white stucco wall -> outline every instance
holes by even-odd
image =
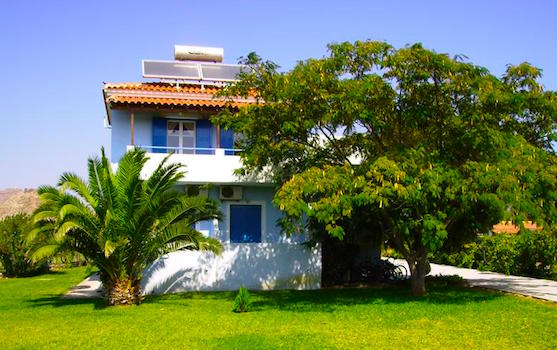
[[[170,253],[158,259],[145,270],[141,286],[144,294],[157,294],[190,291],[219,291],[236,290],[243,285],[252,290],[285,289],[316,289],[321,287],[321,247],[317,246],[311,249],[298,244],[276,243],[244,243],[242,244],[225,244],[223,252],[217,256],[210,252],[184,251]]]
[[[210,155],[196,154],[171,154],[168,160],[168,164],[176,163],[184,165],[181,170],[186,173],[179,183],[188,184],[203,184],[207,183],[222,184],[253,184],[270,183],[270,177],[268,174],[246,175],[242,176],[235,174],[235,170],[241,168],[242,164],[240,156],[234,155],[225,155],[225,149],[217,149],[215,154]],[[150,176],[158,166],[162,160],[169,155],[165,153],[155,153],[147,152],[147,160],[141,173],[142,178],[146,178]],[[130,150],[135,146],[127,145],[125,149]],[[117,167],[116,163],[112,164]]]

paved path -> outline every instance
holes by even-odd
[[[460,276],[468,282],[472,286],[512,293],[557,302],[557,281],[548,280],[501,274],[502,273],[486,272],[471,269],[454,267],[454,266],[435,264],[431,264],[431,270],[430,275],[456,275]],[[408,266],[405,260],[397,260],[396,264],[403,264],[407,268]]]
[[[95,273],[77,285],[71,288],[62,298],[74,299],[95,298],[101,297],[102,289],[102,285],[100,281],[99,275]]]

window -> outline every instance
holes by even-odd
[[[175,153],[194,154],[195,144],[195,121],[167,121],[167,146],[171,148]]]
[[[229,218],[230,222],[230,241],[233,243],[252,243],[261,242],[262,234],[262,205],[230,204],[230,214]]]

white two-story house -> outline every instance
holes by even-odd
[[[171,153],[170,162],[184,164],[185,175],[179,189],[193,195],[207,196],[219,202],[223,219],[199,223],[197,229],[207,235],[218,239],[223,243],[224,251],[219,257],[209,253],[187,251],[172,253],[160,259],[145,271],[143,288],[146,293],[159,293],[192,290],[232,290],[244,285],[253,289],[292,288],[319,288],[321,278],[321,255],[318,247],[310,248],[300,244],[307,239],[301,236],[287,238],[282,234],[277,222],[283,214],[272,204],[274,185],[263,177],[241,177],[234,172],[241,167],[240,149],[236,149],[234,131],[221,129],[210,121],[223,107],[242,108],[256,100],[239,98],[228,101],[214,96],[224,84],[233,83],[242,66],[222,64],[222,49],[175,46],[175,61],[142,61],[143,77],[152,81],[147,82],[105,83],[102,90],[107,113],[106,124],[111,130],[111,160],[115,166],[126,151],[134,147],[146,149],[149,159],[142,174],[147,177],[162,159]]]

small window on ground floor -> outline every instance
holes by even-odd
[[[250,243],[261,242],[262,232],[262,205],[257,205],[231,204],[230,207],[230,241],[233,243]]]

